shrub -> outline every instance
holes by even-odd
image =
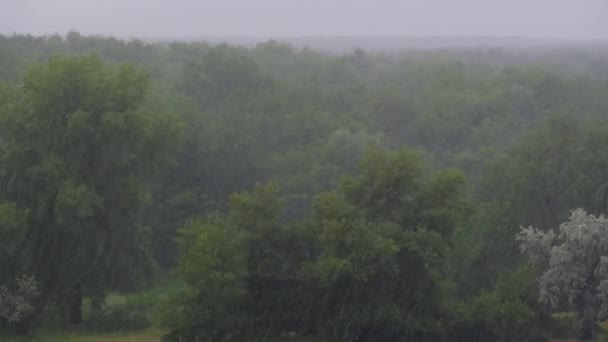
[[[98,332],[121,331],[125,331],[143,329],[150,327],[152,323],[148,313],[151,309],[150,305],[130,301],[126,300],[125,302],[113,304],[103,308],[92,310],[85,321],[85,328]]]
[[[32,314],[34,309],[33,302],[39,294],[38,287],[35,280],[32,277],[22,276],[6,285],[0,286],[0,325],[18,326],[23,322]]]
[[[492,291],[484,293],[467,302],[455,305],[452,312],[454,319],[451,323],[449,335],[453,341],[492,341],[503,342],[546,341],[545,329],[550,319],[540,310],[535,292],[534,274],[529,268],[523,267],[501,277]]]
[[[577,330],[577,318],[576,313],[572,312],[560,312],[551,314],[553,321],[551,332],[553,336],[561,338],[568,338],[576,336]]]

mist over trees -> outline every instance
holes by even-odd
[[[358,49],[336,55],[272,40],[248,47],[200,42],[148,42],[70,33],[65,36],[0,35],[0,337],[51,329],[124,330],[160,326],[166,341],[536,341],[570,337],[591,338],[605,335],[605,218],[608,206],[608,51],[607,45],[417,49],[381,53]]]

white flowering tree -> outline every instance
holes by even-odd
[[[32,304],[33,302],[39,294],[38,287],[33,277],[23,276],[15,279],[12,289],[5,285],[0,286],[0,327],[7,324],[18,325],[21,323],[24,318],[33,313],[34,309]]]
[[[608,311],[608,220],[603,215],[598,217],[587,213],[581,209],[573,211],[568,221],[561,224],[557,231],[551,230],[545,232],[533,227],[523,228],[517,238],[523,253],[540,273],[539,283],[540,301],[553,307],[567,303],[576,311],[579,320],[580,338],[584,340],[590,339],[596,334],[596,320],[603,318]]]

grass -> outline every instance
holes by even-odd
[[[90,300],[85,300],[83,307],[83,312],[86,324],[76,330],[62,330],[58,328],[48,327],[38,332],[34,332],[32,336],[25,337],[0,335],[0,342],[160,342],[164,331],[159,328],[160,314],[159,305],[175,292],[179,291],[183,285],[178,281],[162,281],[155,287],[136,293],[127,295],[111,294],[106,297],[105,304],[106,314],[102,317],[91,318],[91,305]],[[127,325],[126,319],[132,318],[134,314],[142,315],[148,320],[148,325]]]
[[[162,331],[155,329],[147,329],[147,330],[124,333],[115,333],[99,334],[89,335],[85,334],[81,335],[72,335],[65,341],[70,342],[159,342],[163,334]]]
[[[157,305],[165,299],[170,289],[164,288],[156,288],[125,296],[113,294],[106,298],[105,308],[106,312],[102,317],[90,317],[90,301],[85,301],[83,308],[85,323],[80,328],[67,330],[50,326],[34,332],[31,336],[0,335],[0,341],[5,342],[160,342],[164,331],[158,328]],[[136,320],[132,321],[134,316]]]
[[[104,333],[100,334],[86,333],[76,333],[54,334],[42,333],[28,337],[0,336],[0,340],[4,342],[159,342],[163,334],[163,331],[156,329],[146,329],[146,330],[126,332],[124,333]]]

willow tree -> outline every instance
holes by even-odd
[[[148,250],[148,235],[142,221],[142,211],[151,199],[144,180],[167,161],[177,129],[171,116],[147,113],[138,109],[144,100],[148,81],[146,74],[127,65],[106,66],[95,56],[51,58],[48,63],[31,68],[20,82],[18,91],[4,103],[0,125],[2,140],[0,160],[0,199],[28,216],[19,234],[19,247],[12,256],[20,267],[15,273],[33,277],[41,293],[35,305],[38,313],[48,304],[57,304],[67,312],[71,323],[81,323],[81,303],[84,296],[100,299],[109,291],[130,289],[151,274],[153,263]]]

